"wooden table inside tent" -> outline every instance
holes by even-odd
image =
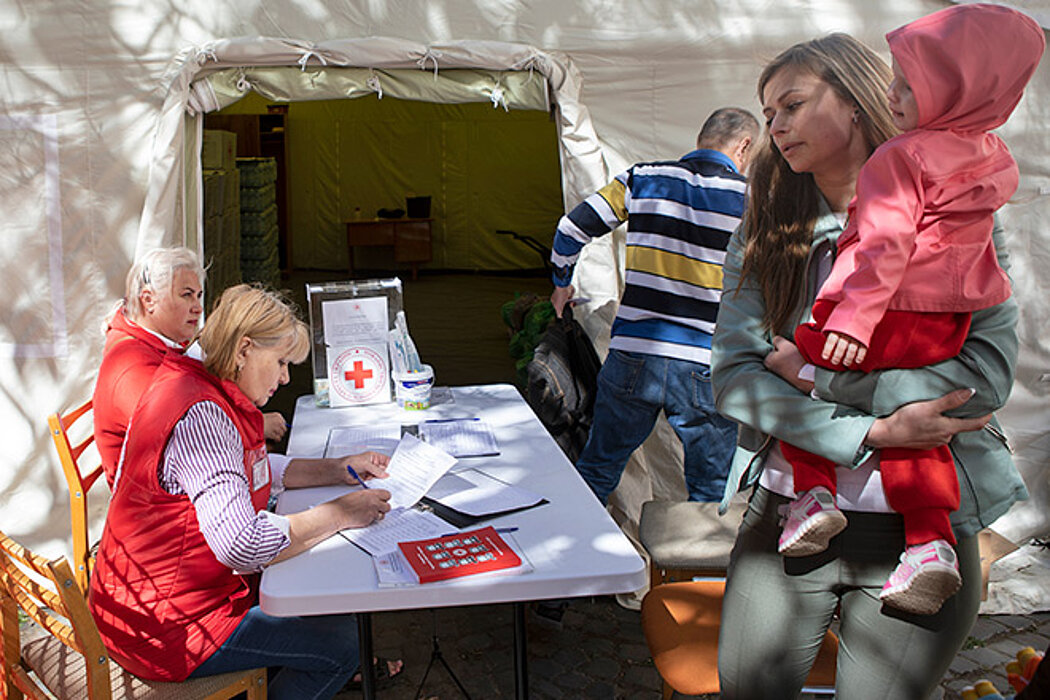
[[[417,278],[418,264],[428,262],[432,259],[431,236],[431,228],[432,218],[399,218],[397,219],[371,219],[346,221],[349,271],[352,278],[354,271],[354,248],[359,246],[366,247],[389,247],[393,249],[394,263],[411,263],[413,281]]]

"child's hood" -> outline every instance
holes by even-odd
[[[936,12],[890,32],[885,36],[891,51],[913,92],[918,109],[918,127],[929,129],[952,129],[962,131],[987,131],[998,127],[1006,121],[1021,98],[1025,87],[1038,64],[1045,46],[1045,38],[1042,28],[1027,15],[1005,7],[985,4],[956,5]]]

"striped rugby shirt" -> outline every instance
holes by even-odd
[[[560,219],[551,252],[555,286],[568,286],[580,249],[594,238],[609,233],[626,220],[625,288],[611,332],[610,348],[709,364],[711,342],[722,292],[722,268],[729,239],[741,220],[747,195],[747,182],[729,157],[716,150],[698,149],[675,161],[636,164]]]

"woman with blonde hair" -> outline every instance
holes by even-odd
[[[206,273],[196,253],[186,247],[154,248],[137,260],[127,273],[124,297],[105,321],[105,345],[93,395],[93,417],[95,441],[109,486],[113,488],[120,455],[131,415],[165,355],[170,352],[182,353],[199,329],[199,322],[203,313],[202,298]],[[279,413],[267,413],[265,417],[266,437],[272,440],[281,440],[286,430],[285,421]]]
[[[204,362],[179,354],[167,354],[132,416],[121,473],[111,501],[91,583],[90,604],[104,642],[121,666],[146,679],[172,681],[261,666],[281,667],[271,681],[269,697],[331,697],[348,681],[358,664],[357,626],[350,615],[278,618],[264,614],[257,605],[259,570],[300,553],[343,528],[368,526],[388,512],[389,491],[377,488],[359,490],[296,514],[281,517],[265,510],[271,491],[270,457],[266,454],[261,407],[288,378],[288,365],[303,361],[309,352],[308,331],[293,309],[275,293],[240,284],[225,291],[199,337]],[[385,476],[387,457],[371,452],[340,458],[290,460],[282,471],[284,488],[356,482],[347,469],[349,465],[365,478]],[[389,675],[401,670],[398,662],[385,669]]]
[[[712,370],[717,408],[741,426],[725,498],[742,488],[755,487],[731,557],[720,635],[719,666],[722,699],[797,697],[836,610],[841,617],[836,695],[847,698],[923,698],[934,690],[975,621],[980,595],[980,569],[976,534],[1026,493],[1005,445],[985,426],[1010,392],[1017,348],[1015,304],[1012,300],[975,314],[960,356],[930,367],[861,373],[816,370],[815,397],[800,392],[769,368],[778,364],[796,326],[809,318],[810,306],[831,266],[860,168],[875,148],[895,133],[885,95],[892,71],[873,51],[846,34],[834,34],[790,47],[765,67],[757,86],[769,134],[752,166],[750,200],[744,221],[730,242],[724,269],[724,293],[713,344]],[[961,507],[953,515],[963,586],[935,615],[913,615],[882,607],[878,595],[904,547],[903,524],[887,503],[877,467],[879,447],[929,448],[950,443],[963,491]],[[849,514],[847,527],[819,554],[786,559],[778,553],[778,511],[794,497],[791,467],[780,451],[780,440],[831,460],[837,466],[838,506]],[[964,405],[965,418],[947,416]]]

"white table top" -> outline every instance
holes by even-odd
[[[549,504],[484,522],[499,527],[518,526],[514,537],[535,570],[521,575],[471,578],[407,587],[379,588],[370,556],[338,535],[291,559],[269,567],[262,576],[259,604],[266,613],[281,616],[424,608],[561,598],[629,592],[643,587],[648,575],[642,558],[594,496],[514,387],[503,384],[453,388],[454,403],[436,405],[425,411],[407,411],[390,404],[332,409],[315,407],[311,394],[298,399],[288,447],[289,456],[321,456],[331,427],[354,425],[372,425],[385,421],[406,425],[437,418],[481,417],[491,425],[501,449],[499,457],[462,458],[452,469],[475,468],[543,495]],[[344,486],[289,490],[280,495],[279,510],[295,512],[345,492]]]

